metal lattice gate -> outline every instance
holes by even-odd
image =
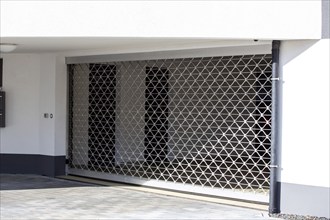
[[[270,171],[271,103],[271,82],[272,62],[270,53],[261,55],[251,55],[150,60],[73,64],[69,65],[70,98],[69,173],[168,188],[261,201],[266,201],[260,198],[268,195]],[[247,193],[254,196],[246,197]]]

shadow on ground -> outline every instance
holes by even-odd
[[[97,185],[90,184],[65,180],[50,178],[45,176],[31,175],[9,174],[0,174],[0,189],[1,191],[6,190],[15,190],[38,189],[59,188],[82,187],[97,187]]]

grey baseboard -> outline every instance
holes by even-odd
[[[46,155],[24,154],[0,154],[0,173],[23,174],[35,174],[48,176],[52,177],[65,174],[65,156],[50,156]]]
[[[281,182],[281,213],[286,214],[294,214],[298,215],[323,217],[330,218],[330,206],[329,202],[330,198],[330,187],[325,187],[315,186],[287,183]]]

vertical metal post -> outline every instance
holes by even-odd
[[[280,192],[279,171],[279,155],[280,133],[280,120],[279,116],[280,104],[280,93],[279,86],[280,88],[279,65],[280,41],[274,40],[272,43],[272,114],[271,145],[271,153],[270,176],[270,194],[269,209],[269,213],[273,214],[276,213],[280,213]]]
[[[67,88],[67,104],[68,108],[67,117],[68,144],[67,142],[68,149],[67,147],[66,164],[67,166],[72,167],[73,159],[73,151],[72,153],[73,143],[72,141],[73,137],[73,119],[72,121],[73,113],[73,108],[72,110],[73,104],[73,80],[74,68],[72,64],[68,64],[70,65],[67,65],[67,69],[68,73],[67,82],[68,87]]]

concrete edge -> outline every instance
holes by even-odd
[[[281,213],[289,215],[312,216],[321,217],[329,219],[330,217],[330,187],[326,187],[307,185],[298,184],[292,183],[281,182]]]
[[[248,208],[263,211],[268,211],[268,205],[264,204],[260,204],[241,201],[235,200],[225,199],[227,198],[212,197],[201,195],[192,194],[167,190],[153,188],[149,187],[134,185],[120,183],[116,182],[106,181],[94,179],[83,177],[67,175],[68,176],[57,176],[57,178],[80,182],[89,183],[105,186],[117,187],[119,188],[131,190],[158,194],[168,196],[178,197],[180,198],[191,199],[206,202],[216,203],[226,205],[234,206],[244,208]]]
[[[0,173],[15,174],[31,174],[44,175],[52,177],[65,174],[65,156],[55,156],[35,154],[10,154],[0,153]]]

